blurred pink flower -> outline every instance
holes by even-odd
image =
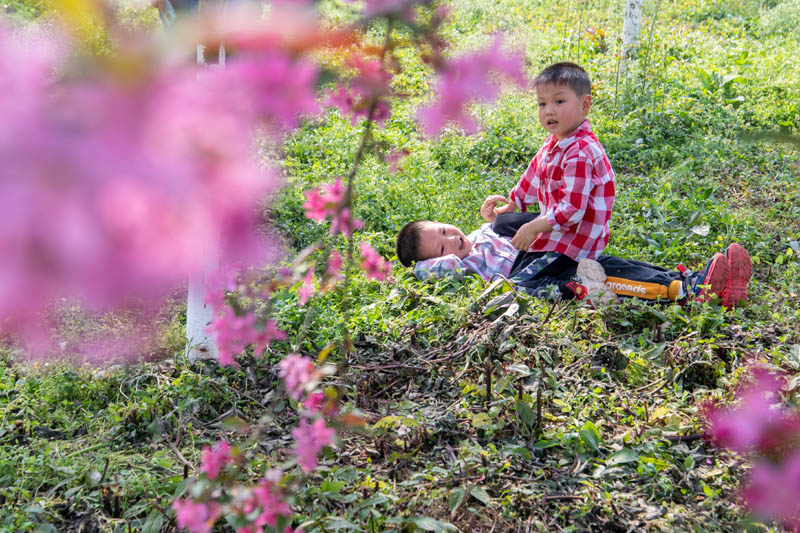
[[[779,521],[784,528],[791,531],[800,532],[800,479],[800,451],[796,450],[779,464],[761,460],[755,465],[741,494],[749,509],[758,516]]]
[[[338,210],[343,199],[345,188],[340,177],[336,181],[330,184],[325,184],[318,188],[306,191],[306,200],[303,205],[307,218],[320,222],[329,216],[334,216]]]
[[[443,68],[435,90],[436,102],[420,110],[418,116],[426,134],[430,136],[437,135],[448,122],[457,122],[461,128],[470,133],[476,131],[478,126],[473,119],[468,116],[466,106],[473,102],[490,102],[497,98],[500,89],[499,80],[501,76],[523,87],[526,83],[523,68],[523,59],[521,54],[507,54],[502,51],[503,39],[498,36],[487,51],[474,53],[448,62]]]
[[[367,279],[371,279],[384,281],[391,272],[391,264],[383,259],[367,242],[360,243],[361,259],[361,264],[362,268],[365,272]]]
[[[0,263],[0,320],[6,330],[29,336],[48,330],[32,321],[61,297],[77,297],[94,309],[111,309],[128,306],[132,300],[155,307],[165,294],[205,267],[205,256],[218,254],[228,262],[246,266],[274,261],[281,253],[274,240],[265,239],[259,202],[280,184],[277,171],[255,164],[252,145],[256,132],[283,131],[319,111],[315,99],[317,68],[272,45],[255,54],[242,53],[228,61],[228,69],[200,69],[195,65],[137,63],[136,78],[122,75],[107,62],[74,68],[64,61],[77,61],[67,45],[45,36],[25,37],[0,26],[0,114],[4,117],[0,129],[0,245],[5,259]],[[224,298],[219,292],[210,294],[210,303],[219,308]],[[223,361],[231,363],[235,349],[221,352]],[[56,77],[54,73],[67,71],[71,75]]]
[[[309,269],[304,277],[301,285],[298,291],[298,305],[302,306],[312,297],[316,290],[314,282],[314,273],[313,268],[309,268]]]
[[[286,338],[285,332],[281,331],[273,320],[267,320],[262,328],[257,325],[258,319],[254,312],[248,312],[243,315],[239,315],[230,307],[224,306],[221,313],[217,315],[206,329],[206,332],[214,334],[218,348],[220,364],[224,366],[238,366],[233,357],[243,352],[248,345],[254,345],[254,356],[258,357],[262,355],[266,346],[274,340],[282,340]]]
[[[218,345],[219,359],[220,364],[224,366],[238,366],[233,357],[243,352],[246,347],[251,343],[256,317],[252,312],[239,317],[231,307],[224,307],[223,312],[215,317],[211,324],[206,328],[206,332],[214,334]]]
[[[800,436],[800,415],[783,407],[779,394],[782,381],[779,378],[762,369],[757,368],[753,370],[755,382],[742,390],[738,395],[740,402],[736,408],[723,408],[712,406],[705,410],[709,423],[708,436],[717,444],[740,453],[756,450],[767,453],[785,443]]]
[[[316,412],[320,410],[325,399],[325,394],[320,392],[316,393],[309,394],[303,402],[303,407],[304,407],[313,412]]]
[[[392,78],[392,74],[384,69],[379,60],[366,60],[358,56],[353,56],[347,61],[346,66],[359,72],[349,81],[349,88],[339,84],[336,89],[327,91],[328,97],[323,105],[338,108],[342,114],[351,116],[351,122],[354,126],[359,119],[368,117],[370,107],[375,103],[372,118],[375,122],[382,125],[391,115],[390,105],[385,99],[392,94],[389,84]]]
[[[243,528],[237,529],[237,533],[259,533],[263,531],[263,526],[267,525],[275,527],[278,515],[287,517],[291,515],[291,508],[277,493],[273,484],[269,481],[265,479],[252,489],[252,496],[245,502],[243,510],[245,515],[251,515],[254,511],[258,511],[258,516],[252,524]]]
[[[224,465],[233,461],[232,453],[232,449],[226,441],[222,440],[210,447],[206,445],[203,449],[201,457],[201,465],[200,470],[206,474],[208,478],[212,480],[216,478]]]
[[[402,166],[400,166],[400,162],[407,156],[411,153],[407,148],[402,150],[393,150],[388,154],[387,154],[385,159],[389,166],[391,172],[395,172],[399,169],[402,170]]]
[[[252,344],[254,345],[254,354],[257,358],[261,356],[268,345],[274,340],[282,340],[286,339],[286,333],[278,328],[274,320],[268,319],[263,328],[254,332],[252,340]]]
[[[310,358],[296,354],[290,354],[279,363],[279,376],[284,379],[284,383],[287,393],[294,398],[298,400],[302,399],[305,393],[305,387],[315,376],[315,370],[313,362]]]
[[[420,1],[416,0],[367,0],[364,12],[364,16],[369,18],[377,16],[397,15],[406,22],[413,23],[415,18],[413,8]]]
[[[306,419],[301,420],[299,427],[292,431],[292,435],[295,439],[296,443],[296,448],[295,452],[298,458],[298,462],[302,470],[307,473],[313,470],[317,465],[317,455],[323,447],[331,444],[335,435],[335,430],[326,426],[325,421],[319,418],[309,425]]]
[[[328,260],[328,264],[326,272],[326,275],[332,279],[340,281],[342,277],[340,273],[343,263],[343,259],[337,250],[333,250],[330,255]]]
[[[351,218],[349,208],[343,208],[336,214],[334,216],[331,223],[330,233],[333,235],[341,233],[350,238],[352,231],[360,229],[364,226],[362,220]]]
[[[176,515],[176,522],[179,529],[183,528],[187,529],[190,533],[209,533],[212,529],[214,523],[218,517],[219,509],[218,504],[211,502],[196,502],[190,499],[177,499],[172,502],[172,507]]]

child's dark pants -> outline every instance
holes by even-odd
[[[672,271],[640,261],[624,259],[608,255],[601,255],[597,260],[603,267],[608,277],[607,286],[619,296],[640,298],[648,300],[677,300],[684,279],[679,271]],[[556,259],[544,257],[554,252],[519,252],[509,277],[529,294],[545,297],[552,296],[555,291],[563,298],[570,299],[574,297],[573,287],[577,271],[577,262],[560,253]],[[493,225],[493,231],[502,236],[513,237],[521,226],[537,217],[538,213],[509,213],[498,215]],[[536,268],[537,261],[543,264],[543,269]]]

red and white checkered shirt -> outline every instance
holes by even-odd
[[[531,251],[554,251],[565,255],[577,261],[583,258],[596,259],[606,246],[609,238],[609,223],[615,196],[615,182],[613,170],[602,146],[591,130],[589,121],[585,120],[570,136],[559,142],[556,136],[550,134],[517,184],[512,189],[508,198],[523,210],[537,202],[541,213],[546,215],[548,223],[553,226],[553,231],[540,233],[529,249]]]

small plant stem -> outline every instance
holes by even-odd
[[[349,290],[354,262],[354,254],[355,240],[354,233],[351,227],[348,242],[343,289],[343,296],[341,305],[343,318],[342,332],[343,336],[343,356],[341,364],[346,365],[354,348],[352,342],[348,325],[350,315]],[[347,177],[347,186],[342,204],[339,209],[351,209],[352,203],[353,180],[362,160],[371,132],[374,114],[377,107],[378,98],[374,97],[370,103],[364,129],[359,147],[355,156],[353,165]],[[392,20],[390,17],[387,22],[386,38],[381,53],[381,64],[384,60],[386,52],[391,44]]]
[[[542,376],[540,374],[539,383],[537,388],[536,403],[536,409],[537,423],[535,437],[537,437],[542,434],[543,430],[542,405],[543,406],[542,392],[543,382]]]
[[[93,451],[109,446],[110,442],[101,442],[86,448],[81,449],[73,452],[65,456],[64,459],[69,459],[75,457],[79,455]]]
[[[486,393],[486,407],[488,408],[491,403],[492,399],[492,365],[491,358],[488,358],[485,364],[485,371]]]
[[[657,0],[653,11],[650,30],[648,38],[647,50],[643,64],[642,71],[642,96],[644,97],[647,84],[647,71],[653,42],[654,28],[659,11],[661,0]]]

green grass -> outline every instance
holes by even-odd
[[[752,524],[736,502],[737,485],[747,472],[741,459],[716,451],[699,438],[679,439],[703,431],[699,408],[708,399],[731,400],[744,366],[754,358],[796,374],[800,366],[800,263],[796,243],[800,238],[800,159],[793,145],[747,140],[750,134],[766,130],[799,134],[800,75],[794,67],[800,48],[798,25],[789,23],[797,0],[778,2],[691,0],[645,3],[644,39],[627,81],[616,82],[622,1],[457,1],[444,31],[455,54],[488,43],[496,30],[507,33],[506,43],[524,49],[530,76],[556,59],[584,64],[595,82],[592,124],[617,172],[618,191],[608,252],[671,267],[681,262],[694,269],[734,239],[749,248],[755,262],[749,305],[728,313],[714,305],[652,306],[634,302],[596,311],[575,303],[520,299],[520,309],[503,318],[474,304],[486,287],[476,279],[422,283],[398,267],[392,283],[380,284],[355,277],[350,304],[356,351],[337,383],[345,392],[345,409],[359,409],[370,421],[365,434],[347,433],[293,503],[305,530],[434,530],[449,522],[463,531],[627,531],[723,531],[774,528]],[[101,369],[25,362],[9,349],[0,370],[0,530],[168,530],[170,499],[185,488],[183,456],[192,475],[202,446],[221,437],[245,441],[221,421],[232,414],[260,426],[262,438],[246,448],[251,480],[287,458],[288,430],[297,420],[277,387],[274,365],[295,339],[275,345],[265,360],[244,359],[240,372],[210,365],[188,366],[179,354],[182,313],[175,305],[161,317],[160,361]],[[478,207],[487,194],[508,192],[544,139],[532,93],[509,92],[495,105],[474,108],[485,129],[470,138],[452,130],[435,139],[423,138],[413,121],[417,108],[429,98],[430,73],[410,49],[398,50],[404,69],[394,84],[411,97],[393,104],[393,117],[374,135],[372,148],[356,177],[356,215],[366,223],[360,236],[391,259],[395,231],[412,218],[433,218],[473,230],[479,223]],[[275,225],[295,251],[325,236],[326,229],[303,217],[303,190],[346,174],[355,154],[361,129],[332,111],[291,135],[284,150],[287,186],[271,209]],[[310,355],[341,338],[341,293],[335,291],[298,309],[294,289],[275,295],[275,317],[285,330],[296,333],[308,312],[315,313],[302,350]],[[382,157],[394,148],[410,150],[399,171],[392,174]],[[347,19],[346,7],[324,1],[322,7],[331,18]],[[33,3],[8,4],[31,20],[39,13]],[[77,316],[64,335],[87,328]],[[588,27],[606,33],[602,40],[580,29]],[[725,85],[725,75],[741,77]]]

